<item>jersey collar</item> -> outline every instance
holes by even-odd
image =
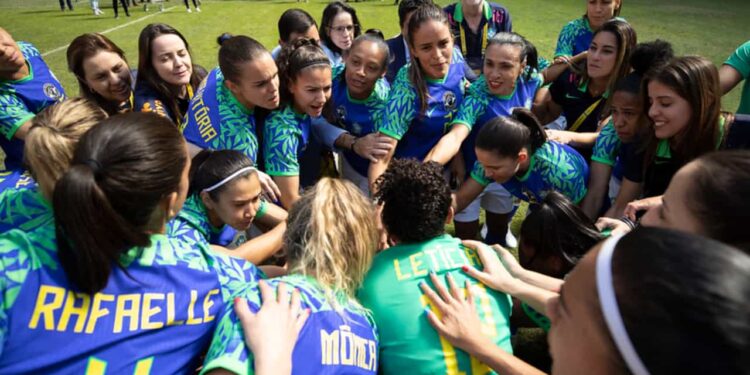
[[[460,1],[458,1],[454,10],[453,17],[458,23],[462,22],[464,18],[463,14],[462,5]],[[483,1],[483,11],[485,19],[488,21],[492,18],[492,10],[487,1]]]

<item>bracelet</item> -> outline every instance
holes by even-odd
[[[626,224],[631,230],[635,229],[637,223],[631,220],[628,217],[624,216],[623,216],[619,218],[619,220]]]

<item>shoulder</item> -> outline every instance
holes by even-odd
[[[344,79],[345,65],[346,64],[339,64],[332,67],[332,79],[333,81],[342,80]]]
[[[506,22],[510,15],[509,10],[505,7],[497,3],[493,2],[488,2],[492,12],[492,18],[493,22]]]
[[[292,109],[290,105],[285,105],[282,109],[278,109],[271,112],[265,121],[265,128],[284,128],[292,126],[297,122]]]
[[[409,63],[400,68],[393,83],[391,87],[391,92],[408,93],[415,93],[415,89],[413,85],[409,76],[409,71],[411,64]]]
[[[22,53],[24,57],[29,58],[37,56],[41,56],[41,54],[39,50],[32,44],[28,42],[20,41],[17,44]]]

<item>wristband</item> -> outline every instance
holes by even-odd
[[[255,219],[259,219],[263,217],[267,212],[267,204],[265,200],[261,200],[259,207],[254,218]]]

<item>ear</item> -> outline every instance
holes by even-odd
[[[453,206],[452,204],[449,208],[449,209],[448,213],[446,217],[445,224],[451,224],[455,215],[455,211]]]
[[[201,200],[205,207],[209,210],[213,210],[214,208],[214,202],[211,197],[210,197],[208,192],[202,191],[204,192],[200,192],[200,196]]]
[[[520,163],[524,163],[529,159],[528,150],[528,149],[524,147],[524,148],[521,149],[518,154],[518,160]]]
[[[234,94],[236,94],[239,90],[239,89],[238,85],[233,82],[229,80],[225,79],[224,82],[228,89]]]
[[[177,208],[178,194],[177,192],[173,192],[165,196],[163,201],[165,206],[166,217],[166,221],[170,220],[176,216],[178,212]]]

